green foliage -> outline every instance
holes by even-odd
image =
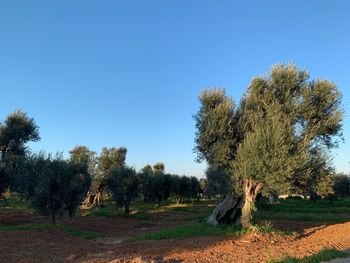
[[[334,249],[324,249],[322,250],[316,254],[311,256],[307,256],[301,259],[295,258],[287,257],[281,260],[268,261],[270,262],[268,263],[318,263],[331,261],[331,260],[339,258],[345,258],[349,256],[347,253]]]
[[[195,141],[196,145],[194,150],[198,156],[197,160],[200,161],[206,160],[209,164],[215,164],[228,165],[235,155],[235,150],[237,146],[237,136],[238,138],[237,130],[235,125],[234,104],[231,98],[226,96],[224,89],[213,89],[209,90],[204,90],[201,94],[199,98],[201,105],[199,112],[194,117],[196,124],[196,134]]]
[[[116,147],[109,148],[103,147],[98,161],[98,168],[99,172],[102,176],[106,176],[110,174],[110,172],[114,169],[121,168],[126,165],[125,164],[127,150],[125,147],[115,148]]]
[[[231,178],[231,174],[230,168],[219,165],[212,164],[214,165],[208,165],[210,166],[206,169],[205,173],[207,180],[206,195],[210,197],[213,197],[217,195],[221,195],[223,196],[227,194],[232,188]]]
[[[153,199],[152,192],[152,184],[154,173],[154,172],[151,165],[147,165],[143,168],[142,168],[138,174],[139,179],[140,183],[141,192],[142,192],[144,199],[145,202],[150,201]]]
[[[71,217],[75,214],[76,210],[81,203],[90,186],[91,178],[87,170],[87,167],[65,161],[59,156],[54,157],[50,156],[47,157],[41,154],[31,159],[29,175],[32,180],[28,187],[28,195],[31,201],[33,208],[43,215],[50,216],[54,224],[57,216],[56,215],[61,214],[66,210]]]
[[[182,202],[185,198],[187,201],[191,198],[198,198],[200,190],[198,179],[194,177],[181,176],[164,173],[164,163],[158,163],[153,166],[154,170],[150,165],[145,166],[138,174],[141,186],[141,190],[143,194],[145,201],[149,202],[156,201],[158,205],[172,197],[178,202]]]
[[[88,166],[88,171],[92,178],[97,174],[97,169],[98,159],[96,155],[96,152],[90,150],[87,146],[82,145],[78,145],[72,149],[69,153],[70,153],[70,161],[75,164],[79,164]]]
[[[155,172],[164,173],[165,169],[165,167],[164,163],[160,162],[159,162],[155,164],[154,163],[153,168]]]
[[[293,192],[304,191],[310,191],[310,183],[318,183],[331,175],[331,168],[325,160],[326,149],[335,146],[337,142],[334,138],[341,135],[341,124],[343,113],[341,106],[341,95],[337,88],[332,82],[322,80],[308,81],[309,76],[307,72],[299,69],[294,65],[275,65],[267,77],[257,77],[252,81],[245,98],[245,108],[243,116],[246,124],[245,132],[255,132],[256,122],[270,122],[270,126],[280,120],[281,129],[285,129],[286,140],[283,146],[288,148],[289,154],[282,157],[264,158],[265,162],[271,163],[277,159],[284,159],[286,163],[294,159],[290,166],[290,179],[285,182]],[[317,190],[322,195],[330,194],[330,183],[317,186]],[[277,130],[274,138],[282,137]],[[276,174],[275,178],[278,182],[279,175]],[[328,194],[325,188],[328,184]],[[283,143],[279,144],[282,148]]]
[[[272,192],[288,193],[317,194],[322,197],[332,195],[332,181],[333,169],[326,157],[329,149],[336,146],[341,135],[343,112],[341,105],[341,95],[335,84],[326,80],[309,80],[309,74],[292,64],[286,65],[274,65],[269,74],[254,78],[251,83],[239,106],[235,108],[231,98],[227,97],[224,90],[220,89],[203,90],[199,98],[201,105],[199,111],[194,117],[196,124],[195,151],[198,157],[198,161],[206,161],[210,168],[214,165],[226,168],[232,177],[231,186],[238,194],[242,193],[245,201],[242,212],[242,223],[249,223],[251,203],[254,203],[258,194],[262,191],[266,195]],[[215,179],[219,177],[217,172],[212,174],[208,174]],[[208,190],[212,180],[208,176]]]
[[[345,197],[350,197],[350,178],[348,175],[342,174],[337,174],[334,178],[334,193],[336,197],[344,198]]]
[[[107,187],[111,192],[115,200],[117,207],[124,205],[126,215],[129,214],[129,208],[131,200],[138,195],[139,186],[139,182],[138,177],[134,168],[127,167],[123,167],[112,170],[106,181]]]
[[[251,132],[247,133],[244,140],[238,147],[236,159],[233,164],[233,168],[235,172],[234,177],[248,179],[262,183],[266,194],[271,192],[284,193],[289,192],[290,183],[288,184],[291,174],[308,160],[308,156],[302,151],[298,151],[298,155],[294,154],[298,150],[293,142],[293,137],[291,133],[291,129],[278,108],[274,108],[270,107],[271,112],[267,112],[264,117],[258,115],[255,121],[251,125]],[[266,115],[270,115],[268,118]]]
[[[33,119],[27,116],[27,114],[21,111],[16,111],[8,115],[4,123],[0,123],[0,197],[6,189],[10,187],[14,190],[23,193],[23,186],[22,181],[18,178],[21,174],[28,149],[27,150],[26,143],[33,141],[37,141],[40,139],[39,134],[39,129]]]

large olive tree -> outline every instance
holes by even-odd
[[[246,226],[251,225],[251,210],[254,205],[258,194],[272,192],[290,193],[303,192],[310,188],[310,183],[319,184],[312,188],[318,190],[323,195],[330,191],[331,183],[324,184],[332,172],[329,164],[324,157],[329,150],[337,145],[337,137],[341,135],[341,124],[343,113],[341,106],[341,95],[335,84],[326,80],[309,80],[309,75],[305,70],[300,70],[294,65],[277,65],[272,68],[268,75],[256,77],[252,81],[238,107],[234,107],[232,99],[226,96],[223,89],[204,90],[200,97],[201,108],[195,117],[197,131],[195,149],[198,154],[199,161],[205,160],[209,166],[216,165],[225,166],[230,170],[232,191],[228,193],[225,200],[217,207],[207,221],[213,224],[229,222],[236,222]]]

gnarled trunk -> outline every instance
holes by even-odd
[[[252,218],[251,213],[252,209],[255,205],[256,200],[257,196],[261,190],[262,188],[262,184],[250,179],[244,179],[243,184],[243,199],[244,201],[241,213],[242,213],[240,222],[243,227],[250,227],[252,222]]]
[[[95,192],[91,191],[89,191],[85,199],[82,204],[83,209],[84,208],[88,208],[92,206],[92,205],[96,207],[102,207],[104,206],[103,193],[104,192],[99,191]]]
[[[255,204],[257,196],[260,192],[262,188],[262,184],[253,180],[247,179],[243,179],[243,196],[238,196],[231,192],[227,195],[225,199],[220,203],[217,206],[207,220],[207,223],[212,225],[225,224],[239,224],[245,227],[251,227],[251,214],[252,208]]]
[[[222,202],[218,204],[218,205],[214,210],[207,220],[207,223],[212,225],[225,224],[235,224],[239,222],[239,220],[241,213],[242,202],[243,200],[242,196],[237,196],[231,192],[230,192]]]

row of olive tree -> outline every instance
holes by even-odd
[[[320,196],[326,196],[332,193],[332,177],[334,170],[328,156],[328,151],[337,145],[337,137],[341,136],[343,112],[341,105],[341,94],[333,82],[326,80],[316,80],[310,81],[308,73],[292,65],[275,65],[269,74],[254,78],[237,107],[223,89],[213,89],[203,91],[199,98],[201,105],[199,112],[195,115],[196,127],[195,150],[198,155],[198,161],[206,161],[210,169],[219,169],[220,173],[207,172],[209,188],[211,181],[224,181],[220,185],[229,187],[226,194],[226,198],[214,211],[207,221],[212,224],[229,223],[239,223],[244,226],[251,226],[251,212],[255,205],[256,199],[259,194],[279,193],[283,194],[292,193],[306,195],[314,191]]]
[[[198,198],[200,193],[199,180],[195,177],[172,175],[165,172],[164,164],[159,162],[152,166],[148,164],[137,173],[134,168],[126,166],[126,158],[127,150],[125,147],[115,148],[103,148],[99,157],[86,146],[79,145],[70,151],[71,157],[70,159],[87,166],[92,177],[92,183],[89,191],[82,205],[88,207],[94,206],[99,207],[103,207],[103,198],[105,194],[112,194],[116,202],[116,207],[120,207],[124,205],[126,214],[128,213],[130,201],[135,197],[143,197],[144,201],[155,202],[160,203],[172,197],[178,202],[182,202],[191,198]]]
[[[16,111],[8,116],[4,122],[0,124],[0,196],[6,191],[10,191],[18,193],[22,198],[29,200],[33,208],[37,210],[40,214],[50,216],[53,223],[55,223],[57,215],[66,212],[71,216],[73,216],[90,186],[91,177],[86,166],[71,160],[64,160],[61,155],[53,156],[41,153],[37,154],[31,154],[26,144],[31,141],[36,141],[40,139],[38,128],[33,119],[28,117],[24,112]]]
[[[194,177],[181,176],[164,173],[164,164],[158,163],[152,167],[149,165],[145,166],[138,174],[134,168],[125,166],[121,168],[113,169],[110,174],[105,180],[107,187],[112,194],[117,208],[124,206],[125,212],[127,215],[129,212],[130,202],[135,198],[142,195],[145,202],[156,202],[160,205],[162,202],[167,200],[172,197],[177,202],[189,201],[192,198],[200,198],[200,188],[198,179]]]
[[[192,198],[199,198],[201,191],[199,182],[197,178],[192,176],[193,177],[175,175],[164,173],[164,164],[158,163],[153,166],[147,165],[137,174],[140,179],[141,191],[145,202],[146,201],[155,201],[159,204],[163,201],[169,199],[171,196],[178,203],[189,200]],[[163,169],[159,169],[160,166]]]

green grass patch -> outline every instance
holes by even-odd
[[[92,239],[94,239],[105,236],[104,235],[104,234],[96,232],[83,230],[69,227],[62,226],[58,228],[60,229],[64,232],[73,236],[79,237],[91,240]]]
[[[263,202],[258,203],[258,208],[263,211],[280,212],[288,212],[305,213],[303,212],[312,213],[350,213],[350,204],[348,200],[335,201],[332,205],[329,201],[320,200],[315,203],[308,200],[281,200],[276,203],[271,204]]]
[[[258,210],[255,214],[255,218],[257,221],[262,220],[279,220],[302,221],[325,222],[335,222],[333,223],[343,222],[349,220],[350,208],[350,201],[345,199],[346,200],[341,200],[335,201],[331,203],[327,200],[318,200],[317,202],[313,202],[309,200],[295,199],[289,199],[285,200],[277,200],[277,203],[270,204],[265,201],[260,202],[257,204]]]
[[[343,222],[347,220],[347,218],[339,214],[323,214],[315,213],[317,214],[309,213],[303,213],[283,212],[285,213],[277,212],[257,212],[255,216],[254,215],[255,220],[259,221],[264,220],[272,220],[270,221],[277,220],[299,221],[320,222],[335,222],[333,223]]]
[[[26,224],[24,225],[18,225],[4,226],[0,226],[0,232],[3,231],[8,231],[21,230],[25,231],[36,230],[42,230],[57,229],[58,227],[58,225],[50,224]]]
[[[187,216],[179,218],[172,218],[168,220],[170,221],[191,221],[204,222],[205,220],[208,216],[206,215],[194,215],[192,216]]]
[[[87,211],[84,211],[82,214],[82,216],[86,216],[103,217],[114,217],[118,215],[113,210],[106,208],[93,208]]]
[[[151,215],[144,213],[132,213],[127,215],[122,211],[115,211],[115,209],[111,209],[106,207],[104,208],[95,208],[83,213],[82,212],[82,216],[86,216],[103,217],[122,217],[133,218],[141,220],[151,220],[153,219]]]
[[[334,249],[324,249],[314,255],[305,257],[301,259],[288,257],[275,261],[269,261],[269,263],[318,263],[328,261],[339,258],[345,258],[349,256],[347,253]]]
[[[73,236],[79,237],[87,239],[93,239],[105,236],[101,233],[90,231],[83,230],[70,227],[62,226],[64,225],[44,224],[27,224],[25,225],[1,226],[0,227],[0,232],[5,231],[12,231],[19,230],[23,231],[44,230],[57,230],[62,231]]]
[[[239,235],[248,230],[242,228],[238,226],[212,226],[205,223],[194,223],[190,224],[181,226],[175,228],[146,233],[138,235],[133,238],[129,239],[130,242],[145,240],[157,240],[177,238],[195,237],[202,236],[212,236],[219,235],[226,236]]]

